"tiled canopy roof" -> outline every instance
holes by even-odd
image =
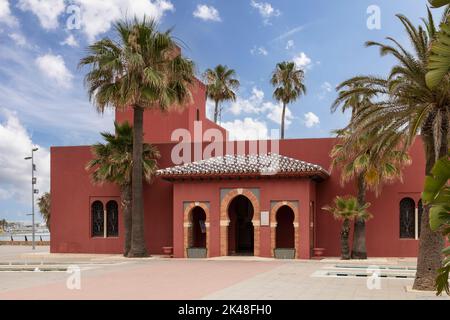
[[[157,175],[167,179],[214,177],[229,177],[252,176],[287,176],[310,177],[317,177],[323,179],[328,177],[329,173],[320,166],[284,156],[270,153],[262,155],[228,155],[221,157],[217,157],[164,169],[158,170]]]

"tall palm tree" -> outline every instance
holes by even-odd
[[[371,218],[371,214],[366,210],[370,207],[370,203],[366,203],[361,206],[358,201],[355,197],[343,197],[337,196],[334,201],[334,206],[326,206],[321,209],[328,211],[333,214],[335,219],[343,221],[342,225],[341,236],[341,258],[344,260],[349,260],[350,258],[349,242],[350,226],[350,222],[355,219],[360,219],[365,221]]]
[[[106,143],[97,143],[92,147],[93,159],[88,162],[86,169],[91,171],[91,177],[94,183],[100,185],[107,182],[115,184],[119,186],[121,190],[121,205],[124,217],[125,242],[124,247],[124,256],[128,256],[131,249],[132,229],[132,191],[133,153],[133,129],[127,121],[122,124],[114,123],[115,134],[105,132],[101,134]],[[149,144],[144,144],[142,156],[143,168],[143,177],[149,183],[157,169],[157,164],[156,159],[159,158],[159,153],[155,147]]]
[[[304,83],[304,71],[297,68],[294,62],[288,62],[284,61],[277,64],[275,70],[272,75],[271,83],[275,88],[274,97],[278,102],[282,103],[283,109],[282,108],[281,127],[281,139],[284,139],[285,135],[285,117],[287,105],[297,100],[302,94],[306,94],[306,87]]]
[[[144,110],[155,110],[167,111],[170,107],[183,105],[192,98],[189,88],[194,78],[194,63],[179,54],[179,48],[174,40],[170,30],[159,33],[157,24],[153,21],[145,18],[139,21],[135,18],[132,22],[127,20],[118,22],[114,25],[116,39],[105,38],[89,46],[87,56],[80,61],[80,66],[90,66],[91,70],[87,74],[85,80],[91,100],[101,113],[108,107],[124,110],[130,106],[133,110],[133,121],[134,135],[133,139],[132,210],[133,223],[132,228],[132,244],[129,256],[138,257],[147,256],[144,228],[142,164],[143,120]]]
[[[402,167],[410,163],[410,158],[406,152],[399,148],[392,149],[384,147],[383,145],[370,145],[370,141],[375,137],[379,135],[383,127],[375,129],[360,136],[351,144],[346,143],[346,140],[352,137],[353,132],[350,125],[350,129],[334,131],[341,142],[335,145],[330,155],[332,158],[331,169],[337,168],[341,168],[341,183],[344,184],[350,181],[356,181],[357,197],[360,206],[364,206],[366,202],[366,194],[368,189],[374,191],[378,196],[382,184],[392,182],[396,179],[402,179]],[[334,113],[340,106],[343,113],[349,109],[353,112],[350,123],[352,125],[355,114],[362,109],[372,104],[373,94],[362,92],[358,92],[355,86],[340,85],[336,88],[339,93],[338,97],[334,102],[331,109]],[[354,232],[353,239],[352,258],[357,259],[367,259],[365,220],[356,218],[354,221]],[[352,90],[353,95],[346,95],[348,90]]]
[[[356,113],[353,123],[348,127],[355,131],[347,143],[351,144],[364,133],[383,126],[384,130],[376,137],[372,139],[371,144],[381,144],[387,147],[394,147],[400,142],[404,143],[405,148],[411,145],[416,135],[420,133],[422,137],[426,159],[425,174],[429,175],[437,159],[446,155],[448,150],[450,91],[450,77],[444,77],[438,86],[431,88],[427,87],[426,79],[428,60],[430,53],[430,46],[438,31],[430,14],[425,21],[425,27],[416,27],[404,16],[398,15],[399,19],[405,28],[412,46],[412,53],[393,38],[387,38],[391,44],[386,44],[375,42],[367,42],[367,46],[379,47],[382,55],[390,55],[397,61],[386,79],[368,76],[359,76],[346,81],[347,85],[354,85],[357,89],[348,91],[345,95],[351,95],[362,90],[368,93],[377,95],[377,102],[372,105]],[[433,290],[436,272],[440,268],[442,260],[441,252],[444,245],[444,240],[441,234],[431,231],[429,223],[429,205],[425,205],[421,222],[421,233],[419,245],[419,253],[416,277],[413,287],[418,290]]]
[[[51,207],[51,197],[50,193],[46,192],[42,196],[38,198],[37,203],[40,212],[45,222],[48,229],[49,231],[50,229]]]
[[[235,91],[239,88],[240,84],[239,80],[236,79],[236,73],[234,69],[230,69],[226,66],[218,64],[214,69],[207,69],[204,74],[204,78],[206,82],[207,86],[207,97],[215,102],[214,117],[214,122],[216,123],[220,120],[221,112],[220,103],[227,101],[236,101],[236,93]]]

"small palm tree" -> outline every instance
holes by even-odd
[[[350,258],[349,240],[350,228],[350,222],[355,219],[361,219],[366,221],[372,217],[370,213],[366,210],[370,207],[370,203],[360,206],[356,197],[349,197],[351,196],[343,197],[337,196],[334,201],[334,206],[326,206],[321,209],[329,212],[333,214],[334,218],[337,220],[343,221],[342,225],[341,236],[341,258],[344,260],[349,260]]]
[[[101,134],[106,143],[97,143],[92,147],[93,159],[87,164],[86,169],[92,171],[91,176],[94,184],[113,183],[119,186],[121,190],[121,204],[124,217],[125,240],[124,251],[124,256],[128,256],[131,250],[132,228],[132,188],[133,156],[133,129],[127,121],[122,124],[114,123],[115,134],[105,132]],[[159,158],[159,153],[155,147],[149,144],[144,144],[142,157],[143,163],[143,176],[146,181],[150,182],[157,169],[157,163],[156,159]]]
[[[85,80],[90,98],[101,113],[109,106],[121,111],[131,107],[133,111],[133,140],[132,209],[133,222],[132,229],[132,245],[129,255],[135,257],[144,257],[148,255],[145,240],[143,201],[143,167],[142,163],[143,143],[143,116],[144,110],[154,110],[167,111],[172,107],[183,106],[193,99],[189,88],[194,78],[194,64],[179,53],[179,48],[172,36],[171,31],[159,32],[155,21],[144,18],[140,21],[135,18],[132,22],[127,20],[117,22],[114,26],[116,39],[105,38],[89,46],[87,56],[80,61],[80,66],[90,66],[91,70],[87,73]]]
[[[214,122],[217,123],[221,117],[221,110],[220,103],[227,101],[236,101],[236,91],[239,87],[240,83],[236,78],[236,73],[234,69],[230,69],[226,66],[222,65],[218,65],[213,69],[207,69],[204,74],[204,78],[206,82],[207,86],[207,97],[215,102],[214,117]]]
[[[302,94],[306,94],[306,87],[304,84],[304,71],[297,68],[294,62],[285,62],[277,63],[275,71],[272,73],[271,84],[275,87],[274,98],[283,105],[281,121],[281,139],[284,139],[285,135],[285,117],[287,105],[296,101]]]
[[[49,231],[50,231],[50,227],[51,209],[51,196],[49,192],[43,194],[39,199],[38,197],[37,203],[40,212],[44,220]]]

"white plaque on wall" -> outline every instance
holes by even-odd
[[[269,216],[269,212],[267,211],[261,211],[261,226],[270,226]]]

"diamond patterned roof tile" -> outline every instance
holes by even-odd
[[[157,172],[157,176],[165,178],[212,176],[233,175],[237,176],[242,175],[263,174],[280,175],[284,174],[299,175],[310,175],[308,176],[318,175],[326,179],[330,174],[320,166],[299,160],[273,153],[260,155],[227,155],[223,157],[217,157],[159,170]]]

